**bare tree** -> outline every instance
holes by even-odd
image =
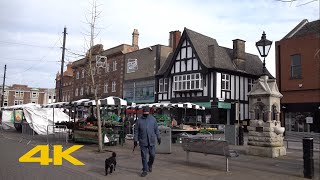
[[[98,11],[98,9],[97,0],[92,0],[90,12],[89,11],[90,16],[88,19],[86,16],[86,24],[90,26],[90,30],[86,35],[90,37],[88,48],[89,49],[86,55],[86,59],[89,63],[89,75],[91,80],[91,84],[94,92],[94,98],[96,106],[97,119],[98,129],[98,137],[99,149],[98,147],[99,152],[102,152],[103,148],[102,147],[102,135],[101,122],[100,107],[98,93],[98,87],[96,82],[95,81],[94,65],[94,53],[99,50],[96,49],[96,47],[101,48],[101,46],[94,46],[94,41],[97,36],[98,36],[99,32],[96,32],[97,27],[96,26],[97,21],[102,11]],[[85,39],[87,42],[86,38]]]

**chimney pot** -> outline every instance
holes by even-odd
[[[233,60],[238,69],[243,70],[245,70],[245,41],[240,39],[237,39],[233,40]]]
[[[133,33],[132,34],[132,46],[135,47],[139,49],[138,43],[139,39],[139,34],[138,29],[134,29]]]
[[[173,52],[177,47],[181,37],[181,32],[178,30],[174,31],[171,31],[169,34],[169,45],[172,49],[173,47]]]

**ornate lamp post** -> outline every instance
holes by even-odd
[[[266,58],[270,50],[272,43],[272,41],[271,41],[267,39],[266,40],[266,35],[264,31],[263,32],[263,33],[261,38],[262,39],[257,42],[256,41],[256,46],[259,52],[260,56],[264,58],[263,63],[263,75],[266,75],[265,60],[265,56]]]

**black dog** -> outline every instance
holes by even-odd
[[[117,153],[113,152],[111,157],[106,159],[105,162],[105,174],[107,177],[108,173],[109,168],[110,170],[110,175],[114,170],[115,172],[116,164],[117,164],[116,159],[116,154]]]

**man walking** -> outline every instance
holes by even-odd
[[[136,147],[139,141],[139,147],[140,145],[142,163],[143,167],[141,175],[141,177],[145,177],[147,175],[147,171],[152,172],[152,167],[155,157],[155,138],[157,138],[158,143],[160,146],[161,140],[156,119],[151,115],[149,114],[150,108],[148,107],[144,107],[143,110],[143,116],[139,118],[136,122],[134,132],[134,147]],[[147,163],[147,149],[149,153],[149,160]]]

